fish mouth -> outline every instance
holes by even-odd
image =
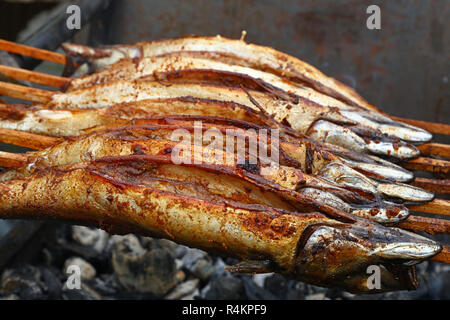
[[[411,243],[395,243],[397,244],[388,245],[387,247],[380,251],[380,255],[384,257],[391,258],[396,258],[400,256],[404,259],[426,259],[431,257],[435,255],[441,251],[443,247],[438,244],[417,244],[411,245]]]
[[[392,198],[399,198],[405,201],[418,202],[425,202],[430,201],[434,199],[434,193],[429,192],[425,190],[411,185],[396,183],[380,183],[377,187],[378,192]]]
[[[410,265],[432,257],[442,251],[442,247],[439,243],[409,231],[397,228],[390,228],[395,232],[401,234],[402,239],[397,242],[388,243],[384,244],[382,248],[377,249],[373,252],[383,258],[390,259],[399,259],[404,260],[404,264]]]
[[[370,203],[362,204],[349,203],[332,193],[318,189],[308,187],[298,191],[301,193],[337,209],[364,218],[385,224],[397,223],[405,219],[409,216],[409,210],[404,206],[382,201],[375,201]]]

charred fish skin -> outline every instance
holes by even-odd
[[[299,162],[300,167],[291,167],[291,162],[285,164],[281,162],[281,167],[272,174],[267,173],[263,175],[264,179],[271,181],[291,190],[302,192],[299,188],[309,188],[319,189],[332,193],[324,197],[324,203],[335,196],[340,197],[341,201],[331,201],[335,208],[361,216],[368,217],[384,223],[397,222],[404,219],[409,215],[407,209],[401,206],[397,208],[380,201],[375,204],[376,209],[369,202],[361,203],[357,199],[361,197],[374,197],[370,194],[386,195],[401,198],[402,192],[411,198],[410,194],[419,192],[418,188],[413,189],[403,186],[403,191],[389,194],[386,190],[395,190],[395,183],[390,189],[385,187],[377,188],[380,184],[347,167],[325,151],[313,148],[309,152],[309,156],[305,158],[305,152],[308,153],[308,142],[304,141],[305,145],[291,145],[281,142],[282,152],[287,151],[288,156]],[[45,150],[29,155],[29,164],[26,170],[32,170],[49,166],[67,164],[99,158],[104,156],[133,155],[138,148],[142,154],[156,155],[162,153],[166,150],[175,150],[178,144],[171,135],[175,129],[193,130],[192,120],[172,120],[168,118],[138,121],[136,125],[99,129],[89,135],[75,140],[67,141]],[[198,160],[219,164],[226,158],[221,148],[211,155],[212,159],[203,158]],[[346,201],[363,204],[349,209],[342,201]],[[220,128],[218,124],[205,124],[203,129]],[[313,178],[308,174],[301,173],[297,168],[312,173],[320,176]],[[1,179],[8,179],[13,172],[9,170]],[[26,174],[22,168],[16,175]],[[305,148],[303,155],[298,152]],[[227,126],[227,131],[234,127]],[[356,189],[362,190],[355,194]],[[255,142],[259,139],[256,135]],[[312,160],[311,164],[307,163]]]
[[[181,38],[138,43],[134,45],[118,46],[102,49],[95,49],[74,44],[63,44],[63,48],[68,55],[75,56],[80,56],[89,61],[97,67],[96,71],[106,68],[123,58],[135,58],[156,56],[183,51],[205,53],[204,57],[209,51],[217,60],[221,57],[234,58],[233,63],[251,67],[262,70],[267,70],[278,75],[302,82],[306,82],[317,90],[352,104],[363,106],[368,109],[378,110],[368,103],[351,88],[327,76],[314,67],[299,59],[271,48],[248,43],[238,40],[229,39],[221,36],[209,37],[188,36]]]
[[[88,223],[95,221],[113,222],[126,227],[138,227],[148,235],[167,238],[176,242],[210,251],[233,255],[245,260],[271,261],[273,270],[309,283],[336,286],[352,292],[363,292],[370,291],[363,284],[348,280],[348,275],[357,275],[371,264],[420,261],[438,253],[441,247],[431,240],[396,229],[386,228],[376,224],[360,220],[351,224],[330,219],[319,213],[302,214],[263,207],[256,209],[237,209],[223,204],[175,194],[135,184],[132,179],[126,181],[113,179],[111,174],[98,173],[92,164],[85,167],[80,163],[77,167],[60,169],[53,168],[26,178],[8,181],[0,184],[0,214],[1,218],[16,217],[41,217],[73,220]],[[383,284],[382,290],[411,289],[411,282],[392,281]],[[371,230],[369,238],[366,230]],[[321,246],[325,241],[329,246]]]
[[[18,106],[14,109],[10,106],[0,106],[0,111],[8,115],[7,119],[0,121],[0,125],[5,128],[29,131],[57,136],[66,135],[78,135],[87,127],[109,123],[123,124],[124,119],[130,119],[171,114],[178,109],[180,114],[191,115],[218,115],[232,119],[248,121],[259,124],[268,124],[252,105],[248,95],[241,90],[210,85],[186,84],[180,84],[162,85],[158,83],[144,82],[135,83],[125,82],[119,82],[75,92],[55,95],[49,107],[61,108],[76,107],[83,110],[64,110],[40,109],[37,105],[32,110],[24,110]],[[276,115],[276,120],[280,122],[287,120],[296,130],[302,127],[309,128],[315,120],[323,116],[323,112],[311,112],[311,119],[304,121],[305,110],[298,105],[291,108],[290,113],[286,113],[287,108],[285,104],[263,94],[251,91],[251,95],[258,104],[267,107],[267,112]],[[375,162],[368,156],[364,157],[360,154],[349,163],[353,167],[360,168],[366,172],[375,174],[379,177],[386,177],[391,180],[405,182],[412,179],[411,173],[386,161],[382,162],[378,158]],[[329,148],[331,152],[341,154],[345,159],[350,152],[340,149],[335,145]],[[86,107],[101,108],[97,110],[86,109]],[[301,110],[295,111],[298,106]],[[110,106],[115,103],[120,105]],[[133,103],[133,99],[139,99]]]
[[[81,135],[86,131],[97,130],[96,126],[109,125],[126,125],[129,120],[148,116],[157,117],[168,113],[167,106],[173,107],[178,106],[182,109],[183,114],[204,114],[204,110],[218,110],[210,115],[219,113],[223,116],[229,116],[233,114],[223,113],[224,105],[191,99],[175,104],[173,100],[162,100],[155,101],[143,100],[140,104],[130,103],[107,107],[106,109],[60,110],[43,109],[37,110],[24,110],[19,106],[0,106],[0,112],[8,113],[10,119],[0,121],[1,128],[20,130],[34,133],[60,137],[61,136],[76,136]],[[411,173],[386,161],[380,162],[381,159],[374,160],[369,157],[361,158],[361,154],[356,160],[348,159],[348,152],[344,153],[334,145],[328,150],[340,154],[341,160],[356,170],[362,170],[367,174],[375,174],[376,178],[386,178],[393,181],[404,182],[410,181],[413,177]],[[285,143],[282,148],[294,158],[302,158],[297,148]],[[257,118],[249,115],[249,110],[243,110],[242,114],[248,115],[238,118],[242,120],[258,123]],[[201,111],[197,110],[185,111],[192,106],[197,107],[201,105]],[[148,109],[152,109],[152,113],[148,114]],[[12,114],[20,116],[13,118]],[[161,110],[159,114],[156,110]]]
[[[172,162],[171,156],[164,153],[166,149],[175,149],[178,144],[170,141],[160,140],[142,142],[121,140],[93,139],[88,138],[77,143],[63,143],[61,148],[53,148],[30,158],[30,162],[22,168],[9,170],[0,176],[1,182],[28,176],[34,172],[38,172],[52,166],[74,164],[88,160],[102,161],[102,159],[115,162],[132,161],[164,161],[168,163]],[[198,155],[192,151],[190,155],[194,161],[190,161],[189,167],[196,167],[192,163],[199,162],[198,168],[237,177],[276,194],[296,208],[304,210],[321,210],[335,216],[341,216],[348,220],[354,219],[336,209],[320,203],[311,198],[295,191],[295,181],[284,181],[282,177],[295,177],[295,171],[291,168],[282,168],[276,173],[268,175],[251,172],[236,164],[225,166],[218,158],[224,158],[221,149],[211,153],[209,149],[209,156]],[[135,147],[147,151],[138,155],[134,154]],[[81,150],[87,146],[88,152],[69,152],[70,149]],[[299,173],[302,184],[307,185],[304,174]],[[275,205],[275,207],[284,208],[284,205]],[[337,186],[330,186],[334,190],[338,190]],[[358,194],[354,194],[353,198],[358,198]],[[343,190],[344,194],[350,192]],[[397,217],[392,217],[388,222]]]
[[[164,57],[162,58],[143,59],[137,67],[130,61],[121,61],[112,68],[95,75],[77,79],[71,81],[71,90],[122,79],[134,80],[143,77],[148,80],[157,80],[165,73],[169,81],[192,78],[193,75],[202,79],[202,74],[215,74],[219,83],[224,76],[231,73],[238,79],[247,78],[259,85],[256,86],[270,87],[277,92],[287,96],[294,95],[310,103],[329,108],[334,107],[341,111],[357,112],[362,113],[351,106],[344,105],[340,102],[307,89],[292,85],[289,85],[287,81],[272,75],[246,68],[226,65],[218,62],[192,58],[180,58],[172,59]],[[382,135],[380,128],[385,127],[385,135],[390,134],[395,138],[400,139],[406,135],[406,131],[412,130],[395,123],[391,120],[380,125],[369,116],[365,116],[366,131],[371,132],[371,136],[376,137]],[[382,145],[360,142],[367,145],[366,150],[394,157],[412,157],[417,156],[417,149],[405,143],[399,155],[396,148],[390,146],[389,141]],[[339,118],[347,118],[347,121],[356,121],[341,114]],[[398,135],[403,131],[397,127],[404,128],[405,134]],[[209,77],[206,82],[212,82]],[[420,128],[415,131],[424,131]],[[237,79],[235,83],[241,83]],[[411,134],[409,138],[415,136]]]
[[[348,111],[344,114],[339,108],[322,105],[312,102],[307,99],[302,99],[296,104],[280,101],[269,95],[254,91],[250,92],[205,84],[179,84],[163,85],[154,83],[146,85],[124,82],[120,84],[111,84],[111,88],[94,87],[87,90],[77,90],[61,94],[55,94],[47,107],[52,108],[97,108],[108,107],[112,104],[133,102],[151,99],[175,99],[168,103],[175,104],[176,100],[189,98],[221,102],[229,105],[233,109],[234,113],[230,111],[226,116],[246,117],[246,109],[257,113],[261,112],[260,108],[275,120],[282,123],[287,122],[294,130],[298,130],[303,133],[310,132],[312,136],[320,141],[327,141],[360,152],[372,153],[386,155],[397,158],[412,158],[418,156],[418,150],[412,145],[405,142],[395,142],[380,131],[380,127],[394,126],[384,131],[395,133],[400,131],[394,129],[398,126],[391,119],[371,121],[369,117],[364,118],[367,125],[363,131],[353,126],[343,128],[342,123],[355,124],[362,121],[357,118],[348,116],[353,112],[362,113],[358,110]],[[402,126],[402,136],[393,134],[392,138],[401,139],[406,136],[413,137],[413,133],[408,134],[412,129]],[[34,114],[43,118],[63,116],[61,114],[47,112],[47,115]],[[359,136],[360,132],[364,134],[370,134],[368,138]],[[100,116],[100,112],[94,114],[94,120]],[[380,125],[378,121],[384,121],[384,125]],[[249,117],[252,121],[258,116]],[[259,121],[265,120],[262,114]],[[222,113],[219,108],[216,113]],[[207,114],[208,110],[203,111]],[[101,121],[100,117],[97,121]]]
[[[77,55],[86,50],[85,57],[92,56],[91,63],[96,63],[105,59],[110,62],[117,62],[119,59],[111,60],[114,51],[126,58],[135,58],[139,57],[132,50],[142,50],[142,57],[157,57],[175,55],[189,55],[215,61],[225,62],[229,64],[252,68],[279,76],[302,84],[307,83],[315,89],[332,97],[345,101],[347,105],[364,106],[374,117],[362,117],[355,114],[358,122],[366,124],[373,128],[375,127],[384,133],[402,136],[404,140],[425,142],[431,140],[431,135],[425,131],[417,128],[409,127],[414,130],[409,133],[406,125],[397,124],[389,118],[379,115],[376,108],[363,99],[352,89],[326,76],[318,70],[300,60],[269,48],[257,46],[240,41],[223,38],[202,38],[194,37],[190,38],[157,41],[137,44],[133,46],[123,46],[103,51],[107,57],[98,59],[91,54],[96,49],[91,49],[69,44],[64,45],[68,53]],[[389,124],[378,126],[376,121],[371,121],[370,118]]]
[[[121,156],[133,156],[138,149],[142,155],[162,155],[168,150],[174,151],[179,146],[177,141],[170,140],[174,128],[192,130],[192,128],[176,121],[174,125],[159,126],[145,121],[148,126],[127,126],[108,129],[104,132],[97,132],[71,141],[67,141],[45,150],[29,155],[29,162],[27,166],[15,171],[11,170],[0,176],[0,181],[27,175],[34,170],[45,168],[49,166],[71,164],[82,161],[98,159],[102,157]],[[250,173],[245,173],[247,179],[254,179],[274,183],[285,189],[286,196],[289,192],[295,197],[301,195],[307,195],[308,187],[320,191],[322,202],[342,211],[354,214],[384,223],[395,223],[405,219],[409,214],[408,210],[401,205],[395,206],[379,201],[369,200],[375,196],[364,192],[375,193],[379,192],[369,179],[370,190],[353,182],[359,176],[363,176],[352,171],[344,174],[348,177],[354,176],[353,180],[347,183],[339,176],[324,176],[327,180],[304,173],[298,169],[280,164],[282,165],[273,170],[263,170],[251,178]],[[200,162],[220,168],[227,156],[223,149],[212,151],[202,147],[202,155],[209,155],[195,160],[197,156],[190,147],[190,163]],[[313,151],[311,159],[318,158],[316,165],[320,164],[327,156],[320,151]],[[235,159],[233,165],[222,169],[226,170],[239,171]],[[205,129],[209,128],[205,123]],[[332,155],[328,157],[332,161]],[[147,135],[149,139],[144,139]],[[296,202],[300,199],[292,200]],[[359,187],[360,191],[356,191]]]

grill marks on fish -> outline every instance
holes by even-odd
[[[262,172],[262,163],[253,164],[249,162],[249,153],[245,155],[244,164],[239,164],[235,154],[233,164],[223,165],[226,156],[225,149],[209,149],[207,145],[201,145],[200,154],[202,158],[191,149],[190,154],[187,155],[191,163],[196,163],[196,159],[201,161],[203,169],[216,170],[220,169],[253,183],[270,186],[274,191],[286,193],[285,199],[294,203],[301,210],[317,210],[317,206],[302,189],[309,188],[321,190],[323,195],[328,198],[338,197],[342,200],[330,203],[335,209],[319,207],[335,217],[337,208],[351,213],[368,216],[365,211],[369,210],[373,211],[373,206],[381,206],[380,215],[374,218],[382,222],[407,218],[407,210],[402,207],[401,214],[395,215],[391,213],[398,209],[380,202],[372,203],[375,199],[374,195],[363,190],[357,190],[353,187],[334,183],[333,180],[322,179],[302,172],[305,162],[314,162],[314,170],[318,171],[323,166],[334,161],[325,161],[326,155],[319,149],[313,148],[306,142],[304,146],[282,142],[281,150],[288,148],[305,153],[299,147],[308,149],[308,158],[296,158],[297,168],[284,165]],[[170,156],[172,152],[177,146],[179,142],[173,141],[171,135],[174,129],[184,129],[193,131],[192,120],[176,120],[165,117],[160,119],[138,120],[138,125],[108,128],[94,132],[82,138],[66,142],[49,149],[30,156],[30,165],[15,172],[16,177],[26,175],[35,170],[49,166],[67,164],[113,156],[131,156],[134,161],[138,161],[140,156]],[[231,126],[222,127],[213,123],[205,125],[203,129],[215,128],[231,130]],[[3,180],[11,178],[12,170],[3,176]],[[353,203],[350,208],[345,202]],[[194,139],[187,143],[196,143]],[[256,135],[255,142],[260,138]],[[319,199],[327,203],[326,199]],[[230,123],[228,121],[218,123]]]
[[[78,163],[72,166],[48,168],[35,174],[31,177],[8,181],[2,184],[8,186],[8,194],[0,195],[0,211],[5,218],[13,211],[26,217],[38,214],[45,203],[47,214],[54,217],[69,219],[112,221],[127,226],[138,225],[154,236],[169,238],[181,243],[209,250],[234,254],[240,258],[270,260],[276,270],[301,280],[321,285],[341,285],[351,290],[365,290],[362,286],[351,285],[337,276],[342,273],[353,274],[361,267],[378,262],[398,261],[402,256],[380,258],[379,252],[383,253],[384,242],[398,241],[402,242],[415,241],[428,246],[436,253],[439,248],[436,244],[418,236],[413,239],[402,230],[385,229],[379,225],[355,218],[349,223],[338,222],[318,213],[299,213],[258,205],[247,206],[241,203],[239,209],[231,202],[217,202],[168,191],[148,177],[157,178],[161,173],[161,183],[171,182],[180,172],[175,170],[169,180],[166,169],[172,166],[167,158],[143,164],[143,156],[138,156],[139,161],[129,156],[105,158],[86,163]],[[336,248],[339,255],[322,259],[323,249],[310,250],[311,243],[318,243],[314,235],[319,231],[318,227],[336,228],[330,235],[325,228],[324,236],[340,240]],[[305,229],[312,225],[316,227],[311,233],[305,234],[303,247],[298,245]],[[330,265],[342,265],[337,269],[331,268],[323,273],[315,273]],[[35,200],[36,190],[40,190],[42,196]],[[341,263],[347,259],[352,259],[350,264]],[[377,242],[372,243],[373,238],[382,243],[381,248]],[[22,184],[28,182],[27,188],[23,190]],[[354,260],[355,254],[363,259]],[[373,236],[367,236],[368,229]],[[203,241],[207,238],[214,241]]]
[[[246,43],[242,41],[233,40],[222,37],[188,37],[176,39],[150,42],[116,48],[123,51],[121,48],[138,48],[142,51],[142,56],[154,56],[168,54],[175,52],[179,54],[186,52],[195,53],[204,57],[216,60],[221,60],[230,64],[236,64],[274,73],[280,76],[302,83],[307,83],[319,91],[342,100],[352,105],[360,105],[370,109],[375,109],[362,98],[351,88],[333,79],[328,77],[312,66],[296,58],[270,48]],[[72,54],[73,50],[69,44],[64,47],[68,54]],[[90,61],[99,60],[94,55]]]

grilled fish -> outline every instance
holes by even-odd
[[[131,155],[138,153],[145,155],[171,154],[175,158],[180,159],[179,163],[196,164],[195,157],[202,155],[201,160],[213,165],[223,165],[229,170],[242,172],[254,179],[263,179],[281,186],[286,194],[306,195],[340,210],[384,223],[395,223],[408,217],[408,210],[403,206],[382,200],[397,197],[399,185],[388,181],[380,182],[370,179],[350,168],[331,153],[314,148],[308,141],[291,143],[282,139],[275,145],[267,136],[261,137],[259,133],[261,129],[249,123],[244,124],[254,130],[243,131],[242,127],[212,123],[197,123],[191,119],[177,120],[165,117],[158,119],[139,120],[137,124],[119,127],[94,128],[94,132],[76,139],[63,142],[45,150],[28,154],[28,165],[18,170],[11,170],[3,175],[3,179],[17,178],[29,174],[34,170],[56,165],[71,164],[81,161],[90,160],[106,156]],[[408,201],[427,201],[429,198],[419,198],[423,190],[412,188],[403,192],[409,195]],[[234,137],[230,150],[229,142],[215,145],[210,142],[226,136]],[[178,148],[181,142],[187,146],[186,150]],[[276,153],[276,165],[268,155],[272,156]],[[246,150],[239,159],[239,149]],[[258,149],[252,150],[250,140]],[[197,132],[202,135],[199,141],[196,137]],[[431,195],[425,191],[422,196],[427,197]],[[201,147],[196,152],[195,146]],[[414,196],[411,192],[419,193]]]
[[[21,130],[42,134],[59,136],[78,135],[81,129],[112,122],[118,123],[123,119],[141,118],[151,116],[168,114],[172,115],[177,114],[217,116],[253,122],[278,128],[287,126],[300,132],[312,133],[316,131],[315,126],[326,121],[331,126],[337,118],[342,123],[351,121],[343,117],[337,109],[314,107],[302,103],[291,105],[263,93],[214,85],[188,83],[180,84],[164,84],[142,81],[136,82],[120,81],[103,85],[99,85],[89,88],[61,94],[55,94],[47,105],[37,105],[30,109],[26,109],[20,106],[15,107],[6,105],[0,106],[0,127]],[[332,147],[334,152],[352,161],[351,166],[358,167],[366,172],[372,172],[381,177],[387,177],[393,180],[406,182],[412,179],[412,174],[401,168],[383,160],[346,151],[342,148]],[[341,141],[349,140],[343,135]],[[90,110],[98,108],[102,110]],[[401,145],[396,148],[401,149]]]
[[[318,285],[339,287],[352,292],[371,292],[367,285],[367,266],[377,264],[381,269],[382,289],[377,291],[412,289],[417,287],[413,264],[437,254],[442,248],[439,244],[418,235],[396,228],[387,228],[364,219],[354,218],[345,221],[345,214],[331,217],[326,214],[314,212],[302,213],[287,210],[292,208],[276,199],[276,195],[253,188],[246,190],[246,182],[235,180],[233,176],[227,173],[223,188],[215,188],[224,175],[214,176],[211,172],[201,171],[198,176],[182,171],[198,169],[173,166],[168,156],[145,158],[138,155],[136,160],[133,156],[104,158],[65,166],[56,166],[36,171],[29,176],[0,182],[0,218],[41,218],[67,220],[77,224],[97,225],[113,232],[133,232],[149,236],[167,238],[182,244],[214,252],[236,256],[247,261],[229,269],[235,272],[279,272],[295,279]],[[249,197],[242,197],[237,191],[254,193]],[[285,209],[278,209],[265,204],[283,205]]]
[[[122,79],[130,80],[144,78],[149,80],[198,81],[233,84],[237,86],[245,86],[255,89],[267,91],[281,98],[285,99],[296,105],[300,100],[309,107],[319,106],[341,110],[341,116],[354,123],[356,127],[352,130],[346,130],[340,126],[321,123],[319,130],[314,130],[314,138],[326,140],[337,142],[344,141],[344,145],[360,152],[365,149],[376,154],[381,154],[399,158],[412,158],[419,155],[418,150],[412,145],[406,142],[422,143],[430,140],[433,136],[424,130],[394,121],[379,113],[356,106],[351,106],[307,87],[296,84],[272,74],[242,66],[230,65],[217,61],[188,56],[164,56],[152,58],[144,58],[136,62],[132,60],[121,60],[110,68],[92,75],[72,80],[69,85],[69,90],[88,87],[96,84],[109,82]],[[343,136],[347,139],[336,139],[335,136]],[[391,141],[378,141],[384,137]]]
[[[271,48],[248,43],[241,40],[233,40],[221,36],[211,37],[188,36],[180,38],[137,43],[132,45],[121,45],[102,48],[93,48],[76,44],[66,43],[61,46],[68,55],[88,62],[92,72],[96,72],[110,67],[121,59],[139,59],[145,57],[153,57],[182,54],[186,53],[208,59],[251,68],[271,73],[300,84],[306,84],[318,91],[345,102],[349,105],[354,105],[377,111],[378,109],[362,98],[355,90],[324,74],[316,68],[297,58]]]

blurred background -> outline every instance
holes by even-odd
[[[349,0],[214,0],[139,0],[41,1],[24,0],[20,1],[0,1],[0,38],[57,51],[62,42],[69,41],[97,46],[107,44],[130,43],[147,40],[176,37],[188,34],[205,35],[221,35],[232,38],[241,38],[241,31],[246,30],[246,41],[272,47],[305,60],[327,74],[353,87],[371,103],[391,115],[435,122],[450,123],[450,92],[449,88],[450,54],[450,2],[446,0],[353,1]],[[12,298],[109,298],[132,297],[138,298],[165,297],[172,294],[171,298],[257,298],[354,299],[362,297],[329,289],[324,289],[288,281],[277,275],[271,275],[265,278],[239,276],[233,277],[223,272],[223,266],[233,261],[162,241],[129,236],[125,237],[111,237],[99,230],[46,223],[0,222],[0,268],[4,269],[1,280],[0,296]],[[404,292],[372,296],[374,298],[449,298],[450,272],[445,265],[423,263],[419,269],[424,277],[420,291],[409,293]],[[78,258],[84,261],[92,276],[82,294],[58,289],[65,276],[62,270],[68,259]],[[12,56],[0,56],[0,61],[57,74],[62,71],[58,66]],[[153,275],[159,279],[139,277],[130,267],[134,262],[143,270],[150,265],[155,270],[160,265],[152,265],[157,260],[151,252],[159,252],[165,259],[167,274]],[[67,30],[64,23],[68,16],[66,9],[69,4],[77,4],[81,9],[81,30]],[[381,29],[369,30],[366,26],[367,6],[377,4],[381,9]],[[127,256],[127,249],[146,253],[136,262]],[[152,288],[157,281],[161,287]],[[174,294],[176,289],[182,292]]]

